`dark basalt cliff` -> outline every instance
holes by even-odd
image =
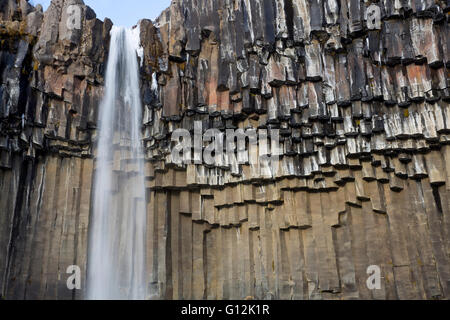
[[[143,111],[143,132],[146,155],[146,179],[148,194],[147,258],[149,298],[154,299],[432,299],[450,298],[450,74],[449,1],[420,0],[395,1],[323,0],[175,0],[154,24],[148,20],[139,21],[143,50],[141,72]],[[97,109],[102,96],[111,20],[100,21],[83,0],[54,0],[46,12],[24,0],[0,0],[0,295],[7,299],[84,299],[86,285],[87,251],[92,179],[95,168]],[[171,134],[177,127],[194,131],[195,121],[202,122],[202,129],[273,128],[281,129],[281,144],[267,153],[281,155],[277,173],[264,166],[239,165],[235,156],[224,157],[218,166],[191,164],[181,166],[170,162]],[[66,268],[74,264],[82,269],[82,290],[68,291]],[[382,270],[382,289],[367,289],[367,268],[374,264]],[[78,4],[82,10],[81,29],[67,28],[67,7]],[[118,171],[134,170],[119,156],[114,163]],[[113,189],[120,190],[120,181]]]

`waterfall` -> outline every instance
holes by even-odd
[[[138,29],[132,30],[113,26],[105,82],[105,94],[100,106],[96,166],[91,217],[88,259],[87,299],[103,299],[138,300],[146,298],[146,270],[145,265],[146,211],[143,148],[141,138],[142,112],[139,84],[139,68],[137,58],[140,46]]]

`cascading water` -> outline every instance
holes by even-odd
[[[105,82],[105,95],[100,106],[97,154],[90,232],[88,262],[88,276],[87,295],[88,299],[103,299],[138,300],[146,298],[145,244],[146,217],[145,200],[144,159],[141,138],[142,111],[139,84],[139,70],[137,55],[139,48],[139,29],[132,30],[113,26]]]

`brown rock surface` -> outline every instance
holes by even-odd
[[[155,299],[414,299],[448,299],[450,295],[450,124],[449,90],[450,46],[447,4],[426,1],[404,2],[273,0],[176,0],[155,22],[140,20],[141,40],[144,51],[141,72],[144,144],[146,148],[148,201],[147,256],[149,298]],[[95,169],[97,108],[100,101],[112,21],[100,21],[81,0],[54,0],[45,13],[24,1],[0,0],[0,295],[8,299],[82,299],[84,295],[92,176]],[[280,153],[280,170],[273,172],[262,164],[254,167],[225,158],[219,166],[175,165],[169,158],[171,133],[179,127],[193,131],[201,121],[203,130],[237,128],[278,128],[283,132],[279,148],[267,151]],[[82,290],[71,292],[66,287],[66,267],[73,264],[82,267]],[[81,5],[82,19],[81,30],[69,30],[63,21],[68,5]],[[369,290],[366,285],[368,266],[379,265],[382,271],[382,290]],[[369,5],[379,7],[382,18],[374,24],[366,21]]]

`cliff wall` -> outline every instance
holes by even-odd
[[[139,22],[144,51],[141,72],[148,197],[148,252],[149,298],[186,299],[400,299],[449,299],[450,281],[450,145],[449,83],[450,49],[447,2],[422,0],[377,2],[350,0],[241,0],[175,0],[153,25],[148,19]],[[45,13],[23,1],[0,1],[0,75],[2,83],[0,93],[0,281],[3,297],[10,299],[82,299],[84,295],[91,189],[95,158],[97,109],[101,96],[111,21],[96,19],[95,13],[80,0],[54,0]],[[280,156],[280,167],[275,171],[264,165],[239,164],[235,156],[222,158],[219,165],[187,164],[181,165],[171,162],[171,133],[180,127],[193,132],[200,122],[203,129],[281,129],[280,145],[265,152]],[[73,264],[82,267],[82,290],[71,292],[66,288],[66,267]],[[65,15],[70,4],[82,7],[81,29],[68,29]],[[377,265],[382,271],[382,290],[367,289],[367,267]],[[128,170],[125,159],[115,159],[120,170]]]

